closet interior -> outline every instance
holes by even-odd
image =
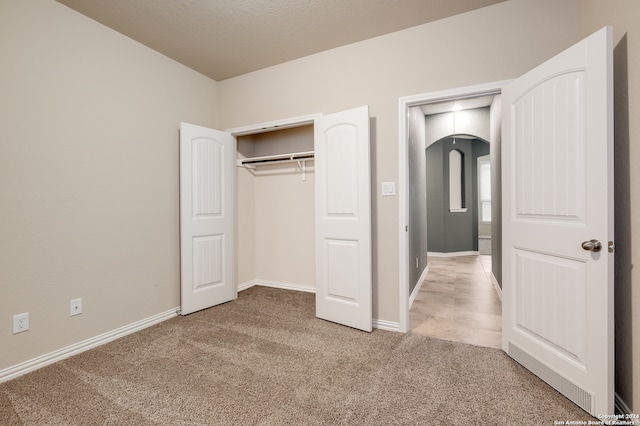
[[[310,124],[302,126],[245,135],[237,137],[236,169],[237,255],[236,273],[239,290],[255,285],[262,285],[306,291],[315,291],[315,230],[314,209],[315,205],[314,174],[314,125]]]

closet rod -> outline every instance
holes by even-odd
[[[252,164],[260,164],[272,162],[281,162],[296,161],[301,160],[310,159],[314,158],[314,151],[309,151],[305,152],[302,152],[286,154],[247,158],[240,160],[241,165]]]

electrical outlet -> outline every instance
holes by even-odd
[[[81,298],[79,299],[75,299],[70,301],[70,316],[78,315],[82,313],[82,300]]]
[[[24,332],[29,330],[29,313],[27,312],[21,314],[17,314],[13,316],[13,334]]]

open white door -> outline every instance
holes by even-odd
[[[613,238],[612,28],[606,27],[511,83],[503,89],[503,144],[502,148],[503,210],[503,349],[513,358],[592,415],[614,413],[613,254],[609,247]]]
[[[184,315],[232,300],[236,296],[235,277],[235,218],[234,199],[235,139],[228,133],[181,122],[180,137],[180,224],[181,258],[181,314]]]
[[[366,331],[372,331],[371,217],[369,129],[368,106],[319,117],[315,122],[316,244],[316,317]]]

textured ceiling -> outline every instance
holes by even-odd
[[[61,3],[191,68],[218,81],[337,47],[484,7],[505,0],[56,0]]]

